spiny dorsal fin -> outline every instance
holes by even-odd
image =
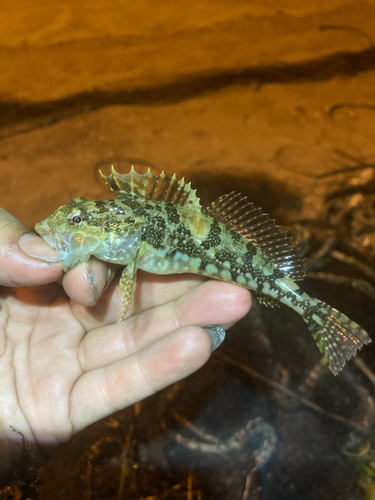
[[[306,273],[305,263],[301,251],[288,235],[272,220],[258,208],[255,207],[239,194],[233,192],[222,196],[208,207],[207,212],[233,230],[240,234],[252,243],[259,249],[285,274],[295,280],[299,280],[303,279]]]
[[[172,204],[185,205],[194,210],[201,210],[200,202],[196,195],[196,190],[191,189],[191,184],[185,183],[184,178],[177,180],[175,173],[172,178],[165,176],[164,171],[158,176],[153,175],[149,168],[146,174],[139,174],[135,171],[133,165],[129,174],[118,174],[112,165],[112,172],[109,176],[105,176],[101,171],[100,173],[108,186],[115,194],[120,199],[130,195],[133,198],[140,198],[157,202],[167,202]]]

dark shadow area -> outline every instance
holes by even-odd
[[[302,199],[290,187],[287,181],[280,181],[265,174],[260,170],[256,172],[252,171],[247,174],[244,167],[237,169],[233,164],[219,169],[223,171],[213,173],[207,166],[202,165],[202,170],[198,171],[194,170],[189,176],[189,181],[191,181],[193,186],[198,186],[197,193],[200,197],[203,206],[207,206],[221,196],[233,191],[247,197],[248,201],[254,203],[254,206],[261,208],[272,217],[278,216],[278,223],[284,223],[285,219],[289,218],[291,213],[299,213],[302,208]],[[237,175],[235,174],[236,170],[242,172]]]
[[[80,114],[95,111],[107,106],[130,106],[138,105],[157,106],[176,103],[192,98],[213,93],[234,85],[240,85],[244,86],[253,85],[255,89],[263,85],[273,83],[289,83],[310,82],[328,80],[336,76],[354,76],[361,72],[373,70],[375,66],[375,47],[371,47],[362,51],[356,52],[343,52],[301,63],[270,66],[260,66],[229,70],[208,74],[200,73],[178,78],[173,82],[149,87],[133,89],[125,89],[114,91],[94,90],[63,98],[57,101],[49,101],[38,103],[0,101],[0,139],[44,127],[73,117]]]

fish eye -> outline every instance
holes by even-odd
[[[83,220],[83,216],[80,214],[74,214],[70,216],[69,215],[68,220],[69,224],[76,225],[80,224]]]

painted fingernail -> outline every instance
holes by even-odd
[[[107,273],[105,269],[104,265],[95,259],[91,259],[86,263],[87,275],[87,279],[91,286],[94,299],[96,301],[99,299],[105,289],[107,282]]]
[[[44,262],[58,262],[55,251],[40,237],[35,235],[31,233],[26,233],[21,236],[18,244],[23,253],[29,257],[35,258]]]
[[[212,351],[219,347],[224,340],[225,338],[226,333],[223,327],[222,326],[210,325],[210,326],[203,327],[211,337],[212,341]]]

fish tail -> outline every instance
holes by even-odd
[[[362,346],[371,342],[369,335],[359,325],[337,310],[323,302],[319,301],[317,305],[309,307],[303,316],[304,320],[308,326],[318,347],[327,363],[329,368],[334,375],[337,375],[344,366],[347,360],[351,358]]]

